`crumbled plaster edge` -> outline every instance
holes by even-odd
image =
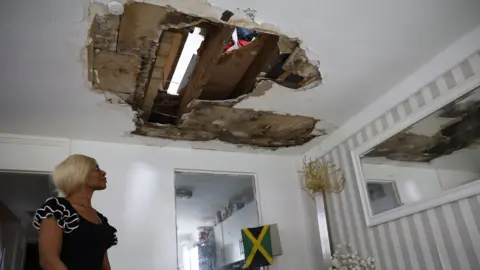
[[[296,41],[301,50],[303,50],[311,63],[319,70],[319,60],[311,60],[312,56],[319,57],[314,53],[312,53],[299,38],[292,38],[281,32],[276,25],[267,23],[261,23],[255,22],[255,16],[245,16],[241,13],[234,14],[227,22],[219,20],[225,10],[212,5],[207,1],[197,2],[200,6],[195,14],[187,11],[192,7],[185,7],[178,3],[165,0],[130,1],[122,0],[124,4],[140,2],[158,5],[193,16],[212,21],[236,26],[245,27],[256,30],[277,35],[283,37]],[[83,2],[83,18],[81,22],[83,35],[85,42],[80,51],[80,58],[83,65],[82,75],[84,79],[86,87],[94,92],[104,95],[107,103],[116,104],[125,104],[119,96],[114,93],[94,89],[92,84],[88,79],[88,66],[87,47],[92,41],[88,34],[95,15],[104,15],[109,14],[106,5],[110,0],[92,0]],[[272,84],[260,96],[271,89],[275,84],[290,91],[298,91],[307,90],[315,88],[321,84],[323,80],[318,80],[298,89],[292,89],[284,87],[273,81],[268,81]],[[318,123],[323,122],[322,120],[314,119],[317,123],[311,134],[319,137],[323,137],[331,133],[322,128],[317,128]],[[139,121],[139,113],[132,110],[133,117],[135,122]],[[248,95],[238,100],[235,105],[250,97]],[[278,114],[287,115],[291,114],[280,112],[273,112]],[[236,145],[237,148],[247,147],[251,146]],[[266,149],[266,151],[274,151],[278,149]],[[265,148],[259,147],[252,147],[256,148],[265,150]],[[265,81],[260,80],[257,85]],[[255,108],[255,110],[263,110],[260,108]],[[162,145],[167,145],[170,143],[166,143]]]
[[[88,76],[89,71],[88,68],[88,47],[93,41],[89,34],[90,29],[95,16],[96,14],[103,15],[109,14],[106,5],[97,2],[101,0],[93,0],[91,1],[83,1],[83,17],[81,22],[78,22],[81,24],[82,32],[81,36],[84,40],[83,45],[80,49],[79,57],[83,67],[82,70],[82,75],[85,87],[93,92],[100,94],[104,94],[106,91],[99,90],[94,88],[92,82],[89,81]],[[107,102],[108,100],[107,96],[106,98]]]
[[[227,24],[234,26],[244,27],[276,35],[296,41],[309,60],[310,64],[314,65],[321,75],[323,75],[320,68],[320,61],[311,59],[319,59],[318,55],[314,53],[297,37],[290,37],[282,32],[276,25],[270,23],[256,22],[255,17],[251,14],[256,13],[256,10],[247,8],[242,10],[238,8],[231,18],[226,22],[220,19],[226,10],[222,8],[214,6],[207,0],[201,1],[194,1],[197,6],[195,13],[190,12],[191,8],[189,1],[183,1],[187,4],[178,1],[168,0],[135,0],[120,0],[124,5],[137,2],[152,4],[162,6],[171,10],[181,12],[193,16],[198,17],[220,23]],[[80,57],[84,66],[82,73],[87,88],[99,93],[102,92],[93,88],[92,84],[88,79],[87,47],[92,41],[88,34],[88,32],[92,24],[95,15],[105,15],[109,13],[106,5],[111,0],[91,0],[87,1],[83,1],[83,18],[82,23],[87,24],[84,36],[87,37],[84,46],[81,50]],[[319,86],[323,81],[323,76],[321,80],[317,80],[298,89],[292,89],[279,85],[279,87],[287,88],[290,91],[301,91],[313,89]],[[194,24],[200,23],[196,21]],[[170,27],[176,28],[174,25]],[[185,28],[185,25],[180,26]]]

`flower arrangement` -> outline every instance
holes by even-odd
[[[312,160],[307,161],[305,157],[303,161],[302,180],[302,189],[308,192],[311,197],[313,198],[315,194],[328,192],[331,193],[340,193],[344,189],[345,183],[345,178],[343,173],[341,169],[334,164],[329,162],[323,161],[319,158]]]
[[[356,252],[352,252],[350,245],[338,245],[332,257],[331,266],[328,270],[375,270],[375,260],[372,256],[362,257]]]

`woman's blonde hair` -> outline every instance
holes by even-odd
[[[74,192],[82,186],[85,182],[89,173],[97,167],[97,163],[95,159],[84,155],[77,154],[73,154],[68,157],[54,168],[53,173],[53,182],[60,196],[68,196]]]

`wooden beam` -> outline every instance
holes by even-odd
[[[234,30],[234,28],[225,26],[221,27],[217,26],[211,26],[208,30],[205,38],[199,50],[199,60],[197,65],[191,76],[190,80],[185,88],[180,90],[180,95],[179,116],[183,115],[186,111],[187,105],[193,100],[199,98],[205,85],[206,85],[212,74],[213,67],[218,61],[223,52],[224,49]]]
[[[165,47],[170,45],[169,43],[163,42],[168,34],[168,32],[162,32],[162,35],[160,39],[159,46],[156,52],[156,56],[151,64],[151,69],[149,75],[148,81],[146,84],[145,89],[146,89],[142,105],[141,103],[142,115],[142,119],[146,122],[148,122],[159,90],[160,85],[162,85],[164,80],[163,75],[163,67],[165,62],[164,58],[160,55],[162,47]]]
[[[188,36],[188,34],[179,32],[177,33],[171,33],[173,34],[170,51],[166,60],[166,63],[164,69],[164,73],[163,77],[165,78],[163,86],[167,90],[170,83],[169,80],[171,80],[179,58],[182,51],[185,43]]]
[[[278,36],[267,34],[262,34],[257,42],[262,42],[263,44],[256,58],[251,64],[248,69],[244,74],[232,93],[230,98],[235,98],[240,96],[251,92],[255,86],[256,79],[265,66],[272,53],[275,52],[275,48],[277,45],[279,38]]]
[[[160,87],[162,90],[166,90],[166,82],[170,73],[172,72],[175,67],[176,63],[175,61],[183,48],[183,44],[188,36],[180,32],[165,31],[162,35],[159,46],[156,53],[156,57],[152,65],[147,85],[142,107],[143,114],[142,116],[143,120],[148,122]]]
[[[133,3],[126,5],[124,13],[121,18],[120,23],[120,28],[118,36],[117,51],[128,54],[135,54],[143,56],[149,55],[152,44],[158,42],[160,36],[161,30],[160,26],[165,22],[168,11],[167,8],[156,5],[141,3]]]

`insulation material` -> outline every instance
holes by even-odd
[[[139,73],[141,58],[135,55],[125,55],[110,51],[106,51],[101,51],[95,54],[93,67],[97,78],[93,81],[95,88],[117,92],[133,94],[136,89],[137,77]]]

